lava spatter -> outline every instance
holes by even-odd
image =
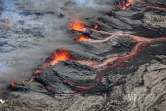
[[[75,39],[75,42],[86,42],[89,38],[83,35],[80,36]]]
[[[37,68],[35,69],[33,74],[37,75],[37,74],[42,72],[44,70]]]
[[[17,84],[19,83],[14,82],[11,83],[12,88],[13,88],[19,85]]]
[[[86,29],[86,25],[82,23],[81,22],[79,19],[75,20],[69,27],[71,30],[80,31],[85,31]]]
[[[47,66],[54,65],[61,61],[72,60],[76,59],[73,57],[72,56],[67,50],[61,49],[57,49],[55,53],[52,53],[54,54],[50,57],[49,61],[45,62],[44,62],[43,66]]]

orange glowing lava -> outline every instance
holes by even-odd
[[[70,29],[78,31],[85,31],[86,30],[86,26],[82,23],[81,24],[80,20],[77,20],[73,22],[69,27]]]
[[[133,0],[127,0],[127,3],[133,3]]]
[[[54,65],[61,61],[71,60],[75,60],[74,59],[70,53],[66,50],[61,49],[57,49],[55,53],[54,53],[50,59],[50,61],[48,62],[46,62],[42,65],[45,66]]]
[[[50,65],[46,62],[44,62],[43,65],[45,67]]]
[[[98,28],[98,24],[95,24],[94,29],[97,29]]]
[[[130,8],[134,1],[132,0],[127,0],[126,3],[119,4],[118,7],[123,10],[130,9]]]
[[[99,20],[98,18],[98,23],[96,23],[93,27],[94,29],[98,29],[99,27],[99,23],[102,22],[103,19],[101,17]]]
[[[34,78],[32,78],[28,81],[30,82],[34,82],[35,81]]]
[[[42,72],[42,70],[38,68],[36,69],[35,69],[34,73],[35,75],[41,72]]]
[[[83,35],[82,35],[75,39],[75,42],[80,42],[78,41],[82,42],[86,42],[88,39],[88,37],[86,37]]]
[[[11,85],[12,87],[16,87],[18,84],[16,82],[12,82]]]

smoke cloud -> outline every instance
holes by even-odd
[[[79,5],[91,7],[98,7],[101,6],[93,1],[95,0],[74,0],[75,3]]]

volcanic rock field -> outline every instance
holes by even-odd
[[[128,2],[121,0],[33,0],[0,0],[0,62],[0,98],[4,103],[0,102],[0,110],[7,111],[37,111],[165,111],[166,107],[166,39],[166,0],[128,0]],[[123,1],[121,4],[119,1]]]

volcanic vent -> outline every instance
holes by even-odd
[[[158,23],[158,21],[156,26],[151,21],[147,23],[149,14],[153,15],[157,17],[165,16],[166,12],[166,7],[160,5],[156,5],[149,1],[149,2],[130,0],[125,1],[121,0],[115,0],[115,8],[108,12],[103,11],[97,12],[95,16],[89,18],[85,16],[73,20],[68,27],[68,33],[70,38],[76,37],[73,40],[73,44],[68,47],[59,48],[49,57],[40,65],[35,69],[33,74],[29,81],[30,83],[36,82],[42,86],[42,88],[47,90],[46,94],[50,95],[50,96],[58,94],[67,94],[71,95],[80,94],[100,94],[104,92],[106,93],[114,87],[122,85],[125,86],[135,73],[142,65],[149,63],[153,60],[160,55],[166,55],[165,48],[166,50],[166,30],[163,24]],[[23,87],[27,85],[23,83],[20,86],[20,84],[15,83],[14,86],[12,83],[12,88]],[[27,90],[31,90],[30,86]],[[139,84],[143,84],[143,82]]]

